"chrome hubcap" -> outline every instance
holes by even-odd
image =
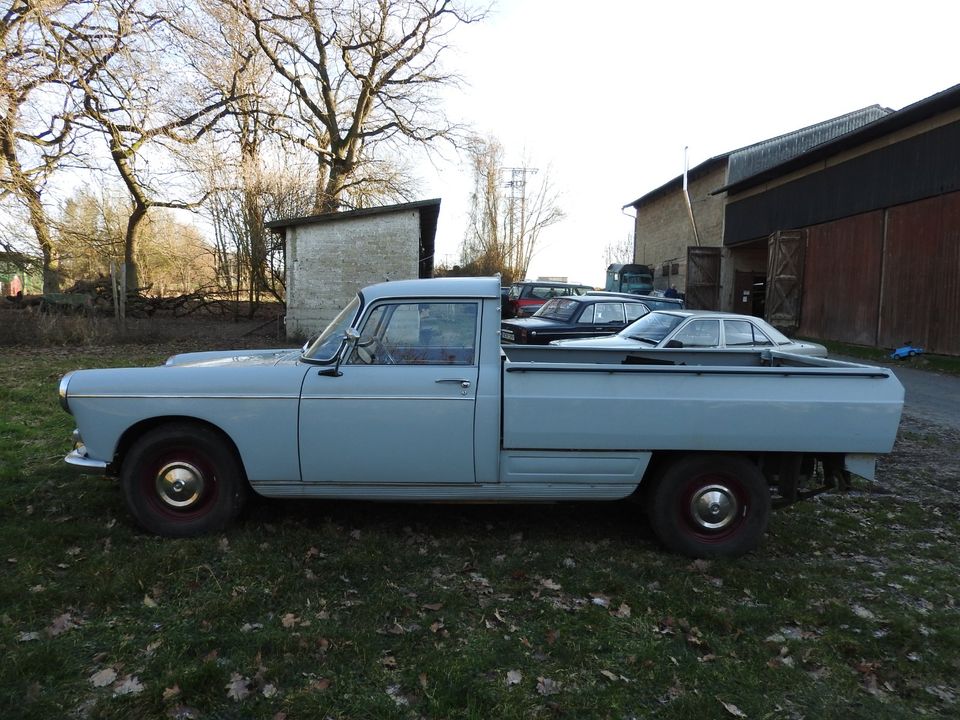
[[[690,504],[690,511],[693,522],[701,529],[713,531],[725,528],[735,520],[739,509],[737,499],[730,489],[724,486],[715,484],[701,488],[694,494]]]
[[[167,464],[158,473],[156,477],[156,487],[157,493],[163,503],[170,507],[180,509],[188,508],[197,503],[204,491],[205,482],[203,474],[194,466],[188,463],[179,461]]]

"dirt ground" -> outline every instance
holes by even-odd
[[[898,437],[892,454],[880,457],[877,474],[878,490],[913,499],[932,502],[945,511],[960,512],[960,497],[956,494],[960,484],[960,432],[946,424],[922,417],[922,412],[907,410],[902,417]]]

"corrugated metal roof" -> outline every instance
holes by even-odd
[[[728,181],[725,186],[714,191],[714,195],[725,191],[731,193],[739,192],[771,179],[778,177],[822,159],[912,125],[934,116],[960,107],[960,83],[894,112],[887,113],[875,120],[848,132],[827,140],[810,148],[805,152],[783,159],[780,163],[770,166],[738,181]]]
[[[858,129],[890,114],[892,110],[875,104],[871,106],[772,138],[712,157],[689,170],[688,176],[691,181],[711,170],[720,162],[727,161],[727,177],[724,185],[728,186],[746,179],[798,156],[816,146]],[[638,208],[682,186],[682,174],[622,207],[633,207]]]
[[[807,127],[730,152],[727,170],[727,185],[734,184],[804,153],[816,146],[858,129],[893,112],[893,110],[875,104]]]
[[[621,209],[625,209],[630,206],[637,208],[671,191],[682,187],[683,174],[681,174],[664,184],[629,203],[623,205]],[[725,153],[709,159],[688,170],[688,183],[711,171],[718,163],[726,161],[730,153]]]

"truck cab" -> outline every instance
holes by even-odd
[[[638,264],[614,264],[608,265],[606,276],[605,291],[616,292],[647,295],[654,290],[652,267]]]

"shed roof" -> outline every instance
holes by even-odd
[[[440,198],[425,200],[393,205],[382,206],[345,211],[338,211],[316,215],[282,219],[269,222],[264,225],[268,228],[279,230],[287,227],[323,223],[340,220],[401,212],[412,210],[421,210],[421,216],[432,216],[432,225],[434,234],[436,227],[436,220],[441,202]]]
[[[730,181],[723,187],[716,190],[714,194],[722,192],[737,193],[786,174],[843,151],[863,144],[947,111],[960,107],[960,84],[959,84],[896,111],[891,111],[864,125],[813,146],[804,152],[788,158],[740,180]]]

